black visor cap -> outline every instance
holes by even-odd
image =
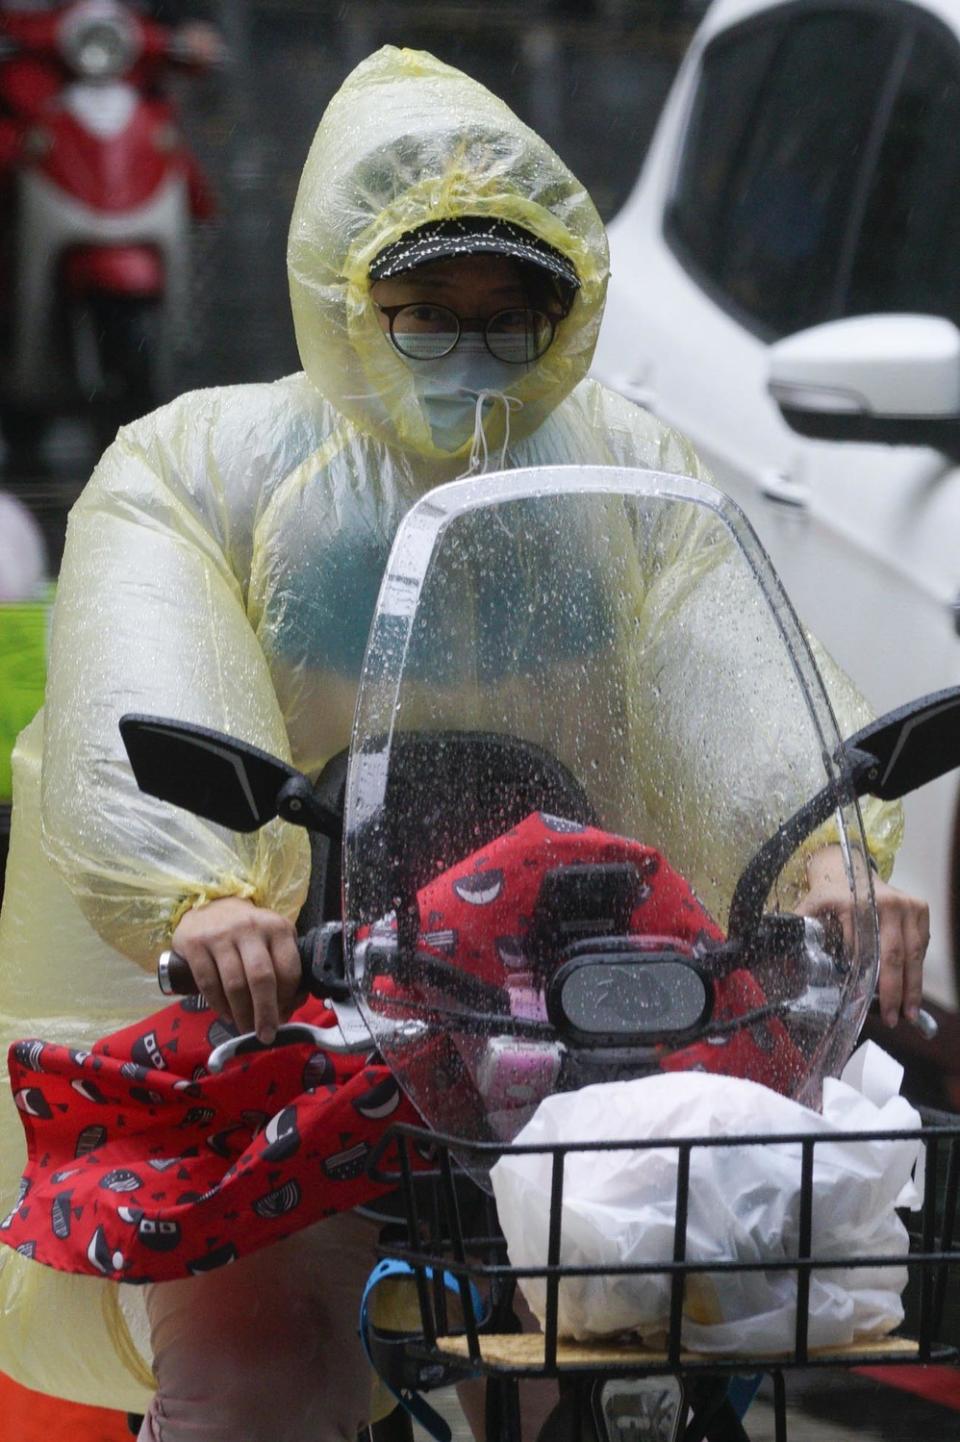
[[[572,263],[557,250],[520,227],[496,218],[464,217],[460,219],[428,223],[404,235],[380,252],[370,265],[369,276],[372,281],[385,279],[439,259],[445,259],[461,255],[498,254],[536,266],[572,290],[580,289],[580,280]]]

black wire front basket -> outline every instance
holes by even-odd
[[[960,1117],[924,1111],[920,1130],[654,1139],[531,1146],[469,1142],[401,1124],[385,1135],[374,1160],[375,1175],[399,1186],[397,1221],[382,1250],[406,1265],[416,1289],[417,1327],[401,1335],[380,1334],[377,1363],[404,1385],[423,1388],[468,1375],[623,1377],[671,1373],[676,1375],[768,1373],[778,1379],[785,1370],[821,1366],[861,1367],[956,1362],[960,1356],[960,1310],[950,1288],[960,1262],[956,1212],[960,1187]],[[564,1176],[568,1159],[574,1152],[653,1149],[676,1148],[677,1164],[672,1259],[614,1265],[563,1265]],[[687,1237],[692,1161],[698,1149],[794,1144],[801,1153],[796,1255],[708,1260],[688,1258]],[[823,1232],[814,1225],[814,1166],[818,1146],[859,1141],[922,1141],[925,1158],[924,1199],[920,1212],[900,1212],[909,1237],[909,1250],[895,1255],[816,1255],[812,1239]],[[683,1340],[685,1293],[693,1276],[754,1271],[789,1273],[795,1278],[796,1304],[792,1347],[779,1353],[710,1354],[691,1350]],[[664,1277],[669,1290],[669,1311],[663,1344],[653,1349],[623,1335],[580,1343],[566,1339],[559,1330],[560,1290],[565,1278],[643,1275]],[[904,1323],[894,1334],[857,1339],[843,1347],[813,1348],[809,1343],[811,1277],[817,1270],[905,1268],[908,1273]],[[488,1171],[501,1156],[539,1153],[548,1158],[551,1178],[546,1253],[537,1266],[511,1266],[491,1196],[470,1180],[470,1173]],[[532,1278],[543,1283],[546,1299],[543,1330],[521,1334],[510,1317],[510,1298]]]

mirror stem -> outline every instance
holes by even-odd
[[[313,787],[306,777],[298,774],[289,778],[282,786],[277,797],[277,813],[285,820],[291,823],[325,835],[333,842],[339,843],[342,839],[343,821],[339,813],[318,800]]]
[[[733,940],[747,940],[756,934],[760,926],[767,897],[780,871],[802,842],[830,817],[835,810],[868,791],[871,779],[876,776],[877,758],[870,753],[849,745],[842,748],[839,754],[840,775],[826,786],[792,816],[764,843],[743,872],[735,888],[728,919],[728,937]]]

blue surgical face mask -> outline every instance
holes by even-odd
[[[441,359],[419,360],[402,356],[413,375],[416,394],[431,430],[433,441],[439,450],[454,452],[474,436],[477,426],[477,403],[482,392],[503,395],[529,370],[529,365],[508,363],[490,354],[481,335],[468,333],[463,335],[455,349]],[[521,346],[525,343],[522,337],[517,338]]]

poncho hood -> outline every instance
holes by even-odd
[[[296,334],[303,367],[317,391],[362,431],[432,459],[469,451],[469,441],[453,453],[438,450],[416,395],[411,371],[393,350],[380,327],[370,296],[369,264],[387,245],[429,221],[491,215],[513,222],[560,251],[574,265],[581,285],[548,353],[509,388],[523,408],[511,408],[510,435],[515,439],[531,434],[587,373],[596,343],[608,275],[608,248],[603,224],[587,192],[550,147],[483,86],[426,53],[387,46],[366,59],[348,77],[325,111],[308,156],[294,207],[288,245],[288,271]],[[504,407],[494,407],[485,426],[491,446],[503,443]]]

